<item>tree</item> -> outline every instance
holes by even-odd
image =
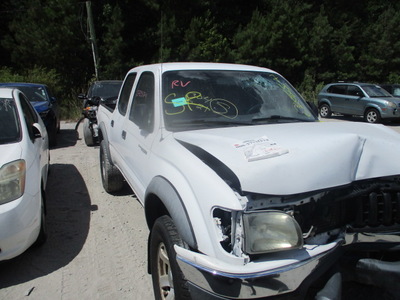
[[[207,11],[205,15],[201,17],[196,17],[192,19],[189,28],[186,30],[184,39],[180,48],[182,60],[193,61],[227,62],[228,58],[228,41],[219,31],[218,25],[215,23],[214,19],[211,15],[210,11]]]
[[[307,28],[305,21],[305,17],[310,5],[302,2],[294,1],[284,1],[272,0],[268,9],[264,11],[255,10],[249,23],[245,26],[240,28],[233,39],[233,45],[235,46],[234,57],[237,62],[253,64],[271,68],[281,73],[291,81],[296,83],[302,80],[301,70],[304,69],[303,62],[303,56],[305,52],[307,39],[308,39]]]
[[[12,61],[18,69],[28,69],[38,65],[50,69],[54,69],[60,76],[65,85],[70,87],[78,86],[87,75],[91,71],[89,67],[90,49],[86,45],[80,26],[83,21],[79,13],[82,3],[77,4],[68,0],[50,0],[46,1],[34,0],[27,0],[23,1],[11,1],[13,5],[11,8],[19,11],[9,25],[10,32],[3,38],[2,45],[10,52]]]
[[[105,4],[103,9],[104,23],[103,22],[104,30],[103,38],[99,46],[101,60],[100,63],[100,79],[123,79],[126,73],[133,64],[133,61],[125,61],[121,54],[124,52],[125,44],[122,36],[121,35],[124,25],[121,9],[117,4],[113,9],[110,4]]]

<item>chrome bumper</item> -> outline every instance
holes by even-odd
[[[338,244],[333,248],[315,257],[279,268],[253,273],[229,273],[218,270],[208,269],[191,261],[185,259],[179,255],[179,249],[177,256],[177,261],[182,271],[186,278],[190,283],[216,297],[211,299],[248,299],[266,297],[287,293],[296,290],[310,274],[315,273],[317,269],[322,272],[329,268],[334,262],[335,250],[341,246]]]
[[[329,270],[339,261],[345,250],[346,246],[351,246],[374,243],[378,244],[381,243],[400,246],[400,237],[397,233],[393,235],[378,235],[370,236],[350,235],[325,252],[282,267],[255,272],[247,272],[245,266],[242,267],[243,273],[222,271],[222,268],[211,268],[204,265],[201,261],[205,256],[201,254],[197,254],[199,259],[188,259],[184,252],[188,250],[175,246],[177,254],[177,261],[189,284],[197,293],[200,291],[206,293],[207,297],[198,295],[193,299],[250,299],[263,298],[280,295],[298,290],[307,281],[306,287]]]

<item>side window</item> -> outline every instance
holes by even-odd
[[[360,97],[364,95],[363,94],[360,88],[356,86],[348,86],[347,94],[352,96],[356,96]]]
[[[130,73],[126,78],[126,79],[123,86],[122,87],[120,97],[118,103],[118,109],[121,115],[125,116],[126,113],[129,100],[130,93],[131,93],[136,76],[136,73]]]
[[[130,112],[129,119],[139,126],[141,128],[143,128],[150,132],[153,130],[154,116],[154,78],[154,74],[150,72],[144,72],[141,76],[137,85],[134,95]]]
[[[330,93],[339,94],[346,94],[346,86],[344,85],[334,85],[330,87],[329,87],[327,91]]]
[[[33,108],[30,104],[26,97],[21,93],[20,92],[19,96],[23,114],[25,121],[31,140],[34,140],[33,125],[33,124],[38,122],[38,117]]]

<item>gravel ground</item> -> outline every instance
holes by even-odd
[[[48,240],[42,247],[30,249],[20,256],[0,264],[0,299],[60,299],[64,300],[75,299],[153,299],[151,276],[147,274],[147,241],[149,232],[147,228],[142,207],[133,195],[131,190],[127,187],[118,196],[111,196],[103,190],[99,168],[98,147],[87,147],[83,141],[82,126],[79,127],[79,138],[74,129],[75,123],[62,122],[57,145],[51,152],[51,164],[47,190],[48,213],[47,218]]]

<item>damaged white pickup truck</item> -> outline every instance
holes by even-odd
[[[354,282],[371,285],[399,296],[400,256],[400,135],[382,125],[340,122],[319,122],[315,113],[292,86],[276,72],[263,68],[243,65],[200,63],[166,63],[136,67],[127,73],[115,107],[100,106],[98,113],[102,183],[107,192],[116,192],[121,188],[125,179],[143,205],[149,229],[149,271],[152,275],[155,299],[223,299],[296,298],[339,299],[343,284]]]

